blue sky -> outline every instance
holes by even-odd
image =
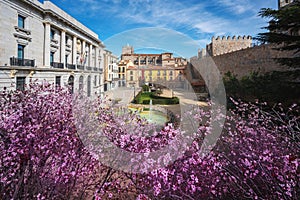
[[[99,35],[99,39],[103,41],[107,48],[112,51],[115,55],[119,56],[121,52],[122,46],[128,44],[134,46],[135,52],[142,52],[153,49],[173,52],[184,57],[191,57],[197,54],[197,49],[206,47],[204,46],[210,42],[212,36],[220,36],[249,35],[254,36],[258,33],[264,31],[260,28],[267,25],[267,20],[259,17],[258,13],[261,8],[277,8],[277,0],[171,0],[78,0],[50,0],[55,4],[62,9]]]

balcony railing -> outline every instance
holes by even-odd
[[[80,65],[77,65],[77,69],[84,70],[84,66]]]
[[[10,65],[13,66],[29,66],[34,67],[35,65],[35,60],[25,59],[13,57],[11,57],[10,60]]]
[[[98,68],[96,67],[93,68],[94,71],[98,71]]]
[[[99,72],[102,73],[103,73],[103,68],[99,68]]]
[[[63,69],[64,68],[64,64],[63,63],[55,62],[51,62],[50,65],[51,66],[54,68],[58,68]]]
[[[85,68],[89,71],[93,70],[92,69],[92,67],[88,66]]]
[[[73,64],[67,64],[67,68],[70,69],[76,69],[76,66]]]

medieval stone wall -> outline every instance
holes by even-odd
[[[287,70],[288,67],[280,65],[276,62],[275,62],[273,58],[287,57],[292,56],[290,52],[277,51],[273,49],[275,47],[272,45],[261,45],[250,48],[237,51],[234,52],[212,57],[215,63],[219,69],[222,76],[229,71],[234,74],[240,78],[244,76],[248,75],[252,72],[258,72],[262,74],[273,71],[280,71]]]
[[[211,43],[207,45],[206,50],[209,55],[214,56],[225,54],[243,49],[250,48],[252,45],[252,37],[250,36],[237,36],[239,37],[233,36],[232,39],[229,35],[228,37],[223,36],[222,39],[219,35],[217,38],[213,37],[212,36],[212,41]]]

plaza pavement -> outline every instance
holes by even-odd
[[[117,99],[120,99],[122,101],[118,102],[117,106],[127,106],[128,104],[130,104],[134,97],[134,94],[137,95],[141,88],[128,88],[128,87],[119,87],[112,90],[110,91],[105,92],[106,99],[117,100]],[[174,91],[174,96],[178,97],[180,99],[180,105],[160,105],[162,107],[169,109],[170,111],[173,112],[175,115],[181,115],[181,108],[180,105],[191,105],[191,106],[196,106],[197,105],[201,107],[208,107],[208,106],[206,102],[198,101],[193,98],[194,95],[192,93],[186,93],[185,91],[181,91],[179,90]]]
[[[104,93],[106,98],[109,99],[114,100],[121,99],[120,103],[119,101],[117,105],[124,106],[128,105],[132,101],[134,97],[134,92],[136,96],[140,90],[140,88],[133,88],[123,87],[119,87],[112,90],[108,91]]]

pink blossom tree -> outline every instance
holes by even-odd
[[[188,113],[199,126],[195,130],[194,139],[184,153],[173,162],[169,162],[173,155],[159,155],[152,160],[150,154],[171,144],[179,144],[183,141],[178,136],[182,134],[181,130],[170,125],[158,130],[146,121],[133,114],[116,110],[106,105],[101,99],[91,100],[85,99],[80,96],[76,97],[80,104],[74,104],[74,97],[66,90],[56,88],[48,84],[40,85],[31,83],[24,92],[20,91],[13,92],[3,91],[0,96],[0,199],[89,199],[93,197],[97,199],[240,199],[299,199],[299,107],[294,105],[286,112],[280,108],[267,111],[258,105],[233,101],[235,108],[228,111],[222,135],[218,140],[217,144],[210,153],[204,156],[199,153],[201,148],[205,143],[204,137],[212,134],[209,125],[210,112],[198,108],[192,111],[193,115]],[[132,159],[122,158],[116,149],[137,154],[143,154]],[[122,171],[122,164],[132,167],[130,171]],[[156,168],[158,162],[166,163],[162,167]],[[108,140],[112,145],[103,148]],[[174,149],[170,148],[171,152],[177,152],[174,145]]]
[[[60,89],[48,84],[40,85],[31,83],[24,92],[20,91],[11,92],[9,91],[3,91],[0,95],[0,152],[1,156],[0,161],[0,199],[68,199],[77,197],[82,199],[86,197],[89,190],[94,190],[95,181],[97,177],[96,171],[99,169],[99,163],[84,148],[80,140],[76,135],[76,128],[73,121],[72,114],[72,98],[68,91]]]
[[[232,100],[235,104],[235,109],[229,111],[227,116],[222,135],[214,149],[210,154],[204,157],[199,156],[198,152],[202,140],[196,139],[191,147],[183,157],[168,167],[153,171],[144,177],[141,185],[143,186],[143,194],[153,199],[298,199],[299,197],[299,131],[299,107],[293,105],[285,114],[282,108],[273,109],[266,112],[258,106],[249,103],[237,102]],[[198,130],[198,134],[210,132],[205,125],[201,125]],[[195,120],[201,121],[205,114],[195,116]]]

